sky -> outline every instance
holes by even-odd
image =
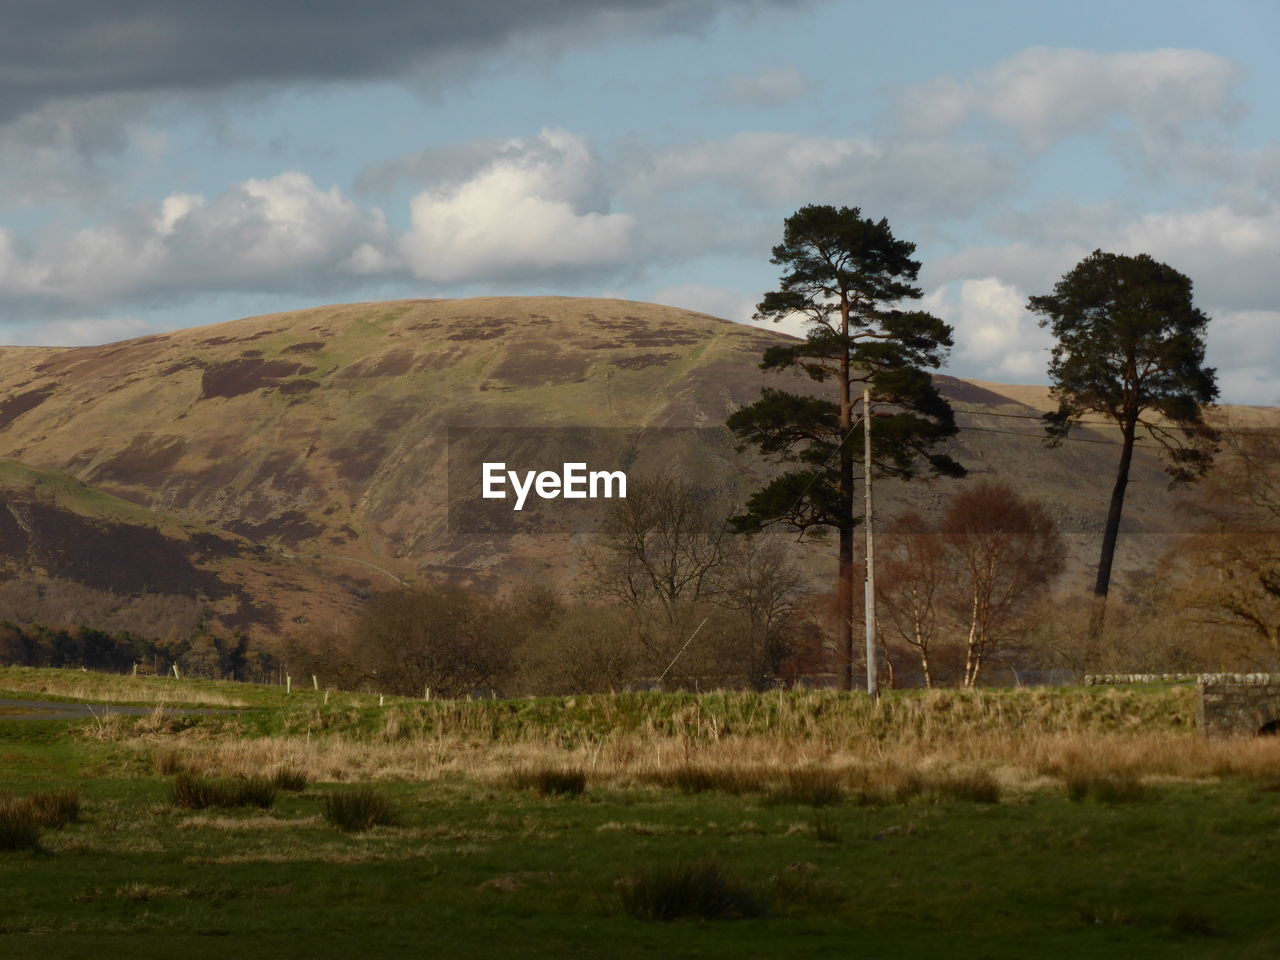
[[[1050,339],[1025,306],[1093,250],[1151,254],[1194,280],[1196,304],[1209,315],[1208,350],[1226,403],[1280,404],[1280,5],[1270,0],[1076,0],[1072,4],[826,0],[368,0],[360,5],[333,0],[0,0],[0,343],[83,345],[325,303],[416,297],[545,294],[618,297],[672,304],[746,323],[780,274],[769,258],[787,216],[808,203],[855,207],[917,245],[923,305],[956,328],[948,374],[1015,383],[1045,383]]]

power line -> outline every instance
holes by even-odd
[[[1044,417],[1036,415],[1005,413],[992,411],[974,410],[963,410],[957,409],[956,414],[975,416],[985,416],[1029,420],[1044,422]],[[1280,434],[1280,428],[1257,427],[1253,428],[1245,427],[1239,428],[1214,427],[1215,431],[1220,434],[1241,435],[1264,434],[1273,435]],[[1108,427],[1115,428],[1120,426],[1113,421],[1078,420],[1073,422],[1073,425]],[[1171,429],[1180,429],[1175,425],[1171,425]]]
[[[1043,440],[1047,439],[1044,435],[1032,433],[1022,433],[1015,431],[973,426],[967,426],[960,428],[961,432],[974,431],[1004,434],[1031,439]],[[1078,437],[1066,436],[1059,439],[1069,442],[1098,444],[1112,446],[1119,446],[1123,444],[1115,441],[1093,439]]]

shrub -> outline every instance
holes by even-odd
[[[845,798],[845,792],[838,774],[834,771],[821,768],[799,768],[788,771],[785,781],[770,792],[766,799],[769,803],[783,805],[791,804],[818,807],[840,804]]]
[[[397,812],[389,800],[371,788],[363,787],[326,794],[322,810],[324,818],[332,825],[345,832],[359,832],[378,826],[392,826],[398,822]]]
[[[267,808],[273,805],[277,790],[276,784],[270,779],[257,777],[244,779],[218,780],[182,773],[176,777],[171,788],[171,802],[176,806],[191,809],[204,809],[210,807],[252,807]]]
[[[1001,791],[998,783],[988,771],[974,770],[942,777],[934,785],[934,791],[938,799],[992,804],[999,803]]]
[[[78,792],[69,789],[65,790],[35,793],[26,798],[26,802],[30,809],[34,820],[38,826],[57,828],[79,821],[81,802]]]
[[[512,785],[518,789],[533,789],[543,796],[558,795],[583,795],[587,788],[587,773],[579,768],[542,767],[515,773],[511,779]]]
[[[734,794],[766,790],[768,779],[765,772],[755,768],[709,767],[685,763],[676,767],[658,772],[652,776],[652,781],[663,787],[677,789],[684,793],[697,793],[719,791]]]
[[[1067,776],[1065,781],[1068,798],[1073,802],[1080,802],[1089,799],[1109,804],[1131,802],[1138,802],[1151,799],[1151,792],[1136,775],[1108,774],[1077,772]]]
[[[153,767],[156,773],[163,776],[170,776],[186,771],[186,766],[179,751],[172,748],[166,748],[156,752],[153,756]]]
[[[690,862],[679,860],[653,867],[637,876],[620,880],[617,886],[624,911],[634,919],[668,921],[683,917],[706,919],[737,919],[763,916],[769,910],[766,892],[733,876],[723,869],[716,857]]]
[[[309,782],[309,778],[305,771],[298,768],[285,766],[277,769],[272,776],[272,781],[277,789],[292,792],[301,792],[305,790]]]
[[[9,851],[28,850],[41,851],[39,830],[33,811],[28,803],[21,799],[13,797],[0,797],[0,850]]]

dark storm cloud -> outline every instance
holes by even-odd
[[[723,10],[753,11],[761,8],[800,5],[808,0],[477,0],[473,2],[430,0],[239,0],[8,0],[0,17],[0,122],[21,115],[51,100],[117,92],[168,92],[222,89],[236,85],[374,79],[420,73],[430,76],[465,71],[468,60],[525,41],[552,52],[567,44],[623,34],[680,32],[697,29]]]

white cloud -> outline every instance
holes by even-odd
[[[108,225],[87,227],[69,234],[47,236],[21,251],[11,234],[0,231],[0,296],[50,306],[146,299],[155,295],[219,289],[293,289],[330,286],[344,267],[354,272],[361,247],[384,246],[390,232],[380,211],[359,209],[335,187],[322,191],[303,173],[286,172],[270,178],[247,180],[208,203],[200,195],[176,193],[155,204],[132,208]]]
[[[1037,319],[1024,308],[1028,297],[1022,290],[995,277],[983,277],[936,289],[923,299],[922,307],[952,324],[955,331],[954,369],[965,375],[996,381],[1041,382],[1045,380],[1051,336],[1038,327]]]
[[[732,102],[760,106],[779,106],[793,101],[805,95],[812,85],[808,76],[792,63],[779,66],[762,68],[751,74],[733,73],[724,81],[723,97]]]
[[[1060,216],[1045,214],[1025,218],[1029,235],[1004,244],[969,248],[926,265],[926,282],[933,286],[960,279],[993,276],[1034,293],[1043,293],[1093,249],[1132,255],[1146,253],[1189,276],[1195,284],[1196,303],[1209,312],[1266,309],[1275,305],[1278,289],[1276,279],[1277,253],[1280,249],[1280,201],[1241,212],[1224,205],[1146,214],[1122,220],[1113,209],[1063,211]]]
[[[1208,363],[1218,368],[1220,394],[1231,402],[1280,405],[1280,309],[1218,313],[1212,316],[1206,335]]]
[[[1008,158],[984,144],[936,140],[887,140],[799,135],[778,131],[750,131],[715,140],[702,140],[655,150],[639,147],[627,159],[623,191],[641,197],[667,193],[695,186],[720,185],[732,188],[741,198],[757,205],[797,205],[816,202],[848,204],[851,197],[869,210],[887,209],[951,217],[971,212],[993,194],[1005,191],[1019,179]]]
[[[962,82],[946,76],[898,92],[896,118],[909,136],[950,135],[969,120],[982,120],[1007,130],[1031,148],[1042,150],[1070,136],[1130,125],[1130,134],[1149,147],[1178,139],[1188,125],[1203,121],[1230,121],[1240,110],[1233,93],[1243,74],[1238,66],[1224,57],[1198,50],[1178,49],[1107,53],[1084,50],[1036,47],[1025,50]]]
[[[599,166],[585,139],[563,130],[547,129],[534,139],[509,141],[495,158],[464,182],[421,192],[410,201],[412,228],[399,240],[399,251],[416,276],[438,283],[512,282],[538,275],[570,274],[616,267],[628,259],[636,223],[632,215],[599,209]]]

